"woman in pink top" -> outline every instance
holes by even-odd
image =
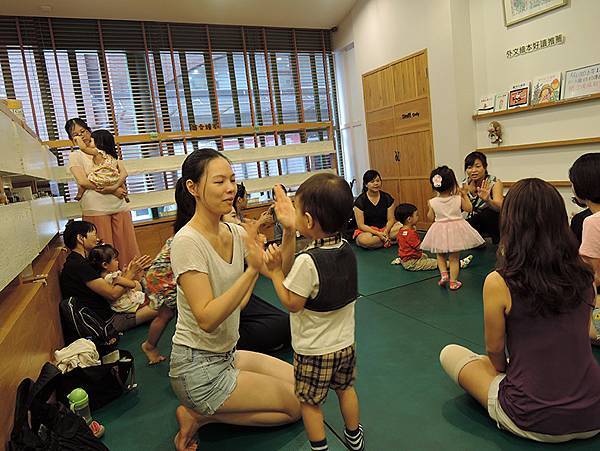
[[[579,252],[582,257],[594,270],[596,287],[600,287],[600,182],[600,153],[587,153],[577,159],[569,171],[569,178],[578,201],[585,203],[592,214],[584,219],[581,244]],[[596,307],[593,313],[590,328],[590,337],[594,343],[600,345],[600,296],[596,296]]]
[[[80,150],[74,150],[69,157],[69,168],[78,185],[86,188],[80,201],[82,212],[82,219],[92,223],[96,226],[98,237],[106,243],[111,244],[119,251],[121,264],[124,268],[135,257],[140,254],[135,234],[130,210],[125,201],[127,192],[123,185],[128,174],[120,164],[121,177],[114,185],[98,187],[88,179],[88,175],[95,169],[93,157],[84,153]],[[88,147],[92,144],[91,130],[85,122],[78,118],[67,120],[65,128],[72,142],[79,147]]]

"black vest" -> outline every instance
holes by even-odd
[[[319,289],[315,298],[307,300],[304,308],[315,312],[326,312],[338,310],[356,300],[358,296],[357,279],[357,261],[354,253],[349,243],[345,242],[338,248],[327,248],[317,247],[301,252],[311,257],[316,267],[319,279]]]

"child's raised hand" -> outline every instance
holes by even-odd
[[[272,222],[273,222],[272,214],[271,213],[269,209],[262,213],[258,219],[259,227],[262,226],[266,225]]]
[[[278,221],[285,229],[295,229],[295,216],[296,214],[294,206],[291,200],[279,184],[274,186],[275,196],[275,201],[274,206]]]
[[[152,262],[152,258],[147,255],[142,255],[131,260],[127,267],[127,270],[133,272],[135,277],[140,275],[150,266]]]
[[[281,251],[278,245],[274,244],[270,244],[266,250],[265,261],[266,266],[270,273],[277,270],[281,270],[282,266],[282,258]]]

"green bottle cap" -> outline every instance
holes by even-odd
[[[75,388],[67,397],[72,405],[77,408],[83,406],[87,404],[89,399],[86,391],[80,388]]]

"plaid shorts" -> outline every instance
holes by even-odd
[[[356,377],[356,362],[355,345],[350,346],[335,352],[323,355],[307,356],[294,353],[295,394],[301,402],[313,405],[321,405],[325,400],[329,389],[338,390],[345,390],[353,385]]]

